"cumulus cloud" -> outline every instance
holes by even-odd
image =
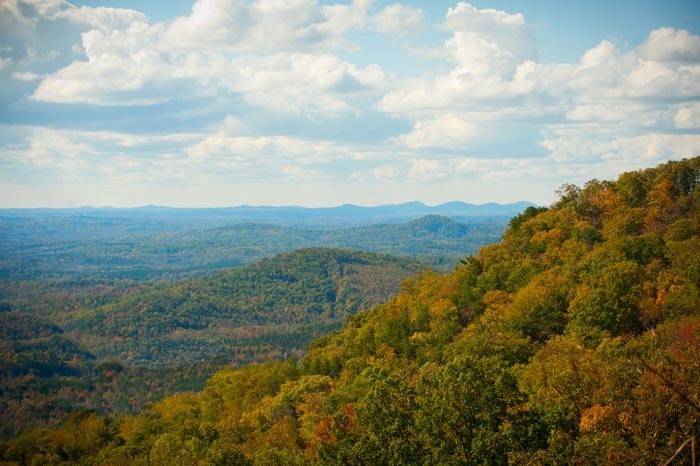
[[[289,2],[222,0],[199,0],[194,4],[191,15],[179,17],[168,23],[149,24],[143,17],[135,17],[129,25],[121,29],[93,28],[80,36],[86,59],[75,61],[43,79],[31,98],[42,102],[84,103],[102,105],[148,105],[180,97],[224,94],[239,95],[249,104],[269,110],[318,118],[358,112],[357,100],[364,95],[373,95],[384,89],[385,77],[380,67],[372,65],[361,68],[340,59],[330,51],[344,42],[343,32],[365,25],[369,1],[356,1],[350,4],[318,5],[314,0],[296,0]]]
[[[154,50],[161,25],[152,26],[137,21],[124,30],[117,30],[106,33],[99,30],[91,30],[82,34],[82,43],[88,61],[75,61],[43,79],[32,96],[35,100],[47,102],[74,103],[85,103],[103,105],[119,105],[150,104],[170,99],[173,95],[178,95],[177,88],[192,85],[195,81],[209,79],[212,67],[225,68],[230,62],[223,62],[217,57],[209,57],[198,54],[169,57]]]
[[[679,30],[672,28],[665,27],[652,31],[647,39],[639,48],[639,54],[643,59],[661,62],[696,62],[700,61],[700,37],[691,34],[685,30]]]
[[[415,124],[413,131],[407,134],[401,136],[397,139],[410,148],[438,147],[459,148],[464,146],[478,136],[477,126],[471,122],[467,116],[451,114],[443,114],[431,120],[419,121]]]
[[[423,11],[420,9],[399,4],[390,4],[372,17],[372,22],[377,30],[383,33],[390,34],[405,34],[421,28],[423,20]]]
[[[35,83],[31,98],[39,102],[109,106],[147,106],[177,100],[166,108],[187,107],[183,112],[208,114],[192,134],[164,137],[112,132],[33,129],[19,148],[3,148],[15,160],[41,167],[95,169],[121,179],[198,176],[222,179],[347,179],[349,174],[357,182],[396,180],[427,184],[468,179],[491,183],[512,179],[595,178],[700,152],[700,36],[676,28],[653,29],[641,43],[626,46],[605,39],[569,63],[541,63],[531,26],[522,14],[457,3],[435,27],[448,36],[439,47],[425,47],[416,60],[433,60],[411,73],[353,61],[360,54],[350,41],[353,31],[369,29],[388,34],[428,30],[422,10],[397,3],[375,8],[369,0],[329,4],[315,0],[197,0],[190,13],[166,22],[152,22],[141,13],[126,9],[77,7],[63,0],[10,0],[0,3],[0,35],[1,67],[6,78]],[[47,28],[62,32],[58,44],[45,40]],[[113,111],[117,114],[158,112],[160,107]],[[195,107],[205,97],[217,109]]]
[[[265,1],[252,2],[241,0],[197,0],[190,15],[177,18],[166,26],[163,35],[163,43],[166,47],[174,49],[182,48],[187,49],[211,47],[239,52],[253,52],[258,53],[285,50],[310,50],[343,44],[343,35],[346,31],[364,26],[370,2],[357,0],[349,4],[318,5],[315,0],[292,0],[283,2]]]
[[[453,34],[443,45],[441,53],[434,53],[448,58],[455,64],[450,72],[433,78],[407,81],[385,95],[379,103],[379,108],[394,115],[411,115],[457,108],[467,109],[476,105],[482,106],[484,100],[501,101],[531,94],[537,84],[534,78],[540,71],[541,66],[534,63],[537,55],[533,34],[523,15],[509,13],[492,9],[479,9],[467,3],[460,3],[455,7],[448,10],[443,27]]]
[[[380,108],[389,113],[400,115],[415,115],[427,111],[443,111],[447,109],[478,107],[483,112],[510,106],[534,105],[538,108],[556,103],[569,109],[577,105],[586,105],[589,111],[597,104],[602,109],[614,100],[638,100],[660,98],[691,98],[700,95],[700,62],[675,61],[665,62],[646,60],[635,50],[623,53],[608,41],[604,41],[584,54],[578,63],[541,65],[527,57],[533,54],[525,52],[532,46],[523,46],[520,40],[488,40],[473,32],[467,33],[476,37],[470,41],[475,44],[485,42],[484,46],[464,46],[458,30],[445,44],[445,49],[454,51],[456,66],[448,73],[429,80],[408,81],[395,90],[386,94],[380,103]],[[528,36],[519,16],[507,22],[505,38],[515,37],[511,23],[520,27],[524,37]],[[693,57],[693,41],[688,41],[686,54],[675,45],[675,53],[686,58]],[[511,18],[486,10],[485,17]],[[501,53],[485,53],[490,47],[496,47]],[[665,44],[658,37],[654,42],[659,49]],[[475,16],[474,7],[469,7],[470,17]],[[675,37],[666,37],[670,41],[675,42]],[[531,98],[530,102],[523,102],[524,98]],[[700,40],[699,36],[689,37]]]
[[[124,27],[136,21],[146,21],[146,16],[139,12],[131,9],[80,6],[79,8],[65,0],[5,0],[0,5],[0,16],[8,17],[26,26],[35,27],[40,19],[51,21],[65,20],[106,31]]]
[[[277,54],[264,57],[246,57],[239,60],[232,66],[232,72],[227,78],[226,84],[229,89],[242,95],[249,102],[272,110],[309,116],[317,115],[331,116],[353,111],[352,101],[355,97],[383,90],[386,78],[380,67],[372,65],[361,68],[329,54],[316,54],[295,53],[291,54]]]
[[[505,75],[512,75],[517,65],[527,60],[534,60],[537,55],[533,36],[529,26],[522,14],[511,14],[493,9],[478,9],[469,3],[461,3],[447,11],[445,28],[453,32],[452,36],[445,44],[457,66],[454,71],[461,74],[484,75],[488,74]]]
[[[677,129],[700,129],[700,103],[694,101],[694,103],[682,106],[678,108],[674,116],[674,122]]]
[[[378,105],[381,110],[394,116],[407,118],[413,122],[413,130],[394,139],[409,148],[438,147],[468,149],[475,135],[482,140],[488,136],[477,130],[483,121],[493,126],[518,120],[533,132],[541,131],[543,122],[548,121],[540,144],[554,163],[572,163],[577,160],[592,162],[613,159],[616,152],[622,154],[624,142],[640,150],[639,141],[649,143],[652,148],[650,158],[659,161],[680,153],[700,152],[697,136],[672,134],[674,130],[689,130],[698,128],[698,105],[692,102],[700,96],[700,37],[683,30],[664,28],[651,31],[647,39],[637,47],[624,51],[605,39],[587,52],[575,63],[539,64],[531,30],[523,16],[492,9],[479,9],[469,4],[461,3],[447,12],[444,27],[453,34],[443,45],[442,54],[453,62],[452,70],[432,77],[406,80],[385,94]],[[587,131],[590,137],[584,145],[583,136]],[[469,114],[469,120],[454,117]]]

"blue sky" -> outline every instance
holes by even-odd
[[[583,182],[700,153],[700,6],[695,1],[517,1],[431,2],[274,0],[126,1],[0,0],[0,207],[159,204],[177,206],[256,204],[333,205],[348,202],[368,205],[419,200],[432,204],[454,200],[473,202],[529,200],[545,204],[552,201],[555,189],[564,182]]]

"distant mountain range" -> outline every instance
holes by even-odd
[[[150,279],[180,276],[245,264],[271,255],[306,247],[338,247],[414,258],[438,267],[450,267],[460,258],[477,251],[481,246],[498,241],[510,217],[464,217],[458,222],[449,217],[431,214],[403,223],[386,221],[381,223],[331,224],[321,228],[310,223],[295,225],[256,221],[252,222],[230,222],[226,225],[207,229],[195,228],[198,218],[190,217],[175,225],[150,218],[80,217],[0,217],[0,279],[24,279],[70,277]]]
[[[429,206],[421,202],[415,201],[406,203],[367,207],[348,204],[332,207],[270,206],[243,206],[212,208],[175,208],[153,205],[131,208],[97,207],[87,207],[52,209],[45,208],[29,209],[0,209],[0,217],[66,217],[83,216],[108,218],[144,218],[166,220],[187,220],[198,219],[205,226],[209,227],[234,222],[260,221],[287,224],[299,223],[332,224],[373,223],[400,222],[426,215],[441,215],[455,218],[468,217],[514,216],[533,204],[525,201],[505,204],[492,203],[474,204],[455,201],[433,206]]]

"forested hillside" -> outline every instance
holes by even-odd
[[[426,273],[405,283],[398,297],[351,318],[340,332],[316,340],[301,360],[221,370],[208,381],[203,391],[169,396],[137,416],[107,418],[88,413],[76,416],[56,430],[29,431],[3,448],[6,461],[57,461],[110,464],[661,464],[688,436],[699,433],[700,398],[700,157],[623,175],[615,182],[592,181],[582,188],[564,186],[560,200],[549,209],[531,208],[513,220],[501,244],[486,247],[448,274]]]
[[[59,420],[77,409],[93,409],[102,412],[130,412],[169,393],[202,387],[202,382],[219,367],[298,357],[311,339],[338,328],[344,319],[359,310],[383,301],[397,291],[401,280],[425,267],[413,261],[369,253],[332,249],[306,249],[280,255],[250,265],[184,281],[142,285],[118,298],[110,289],[94,291],[93,299],[68,300],[46,292],[46,308],[40,307],[21,312],[4,307],[0,314],[0,435],[10,434],[34,424]],[[31,296],[32,287],[23,293]]]
[[[298,250],[265,259],[245,267],[234,268],[205,277],[193,278],[178,282],[152,285],[126,295],[113,303],[73,313],[59,323],[67,332],[101,358],[112,358],[137,366],[159,367],[177,364],[191,364],[224,355],[234,363],[239,363],[298,356],[312,338],[339,327],[344,319],[362,309],[385,300],[395,292],[404,278],[426,267],[410,260],[356,251],[320,248]]]
[[[38,423],[53,423],[63,420],[72,412],[89,409],[105,412],[128,412],[138,409],[148,402],[155,401],[167,394],[201,387],[202,380],[229,361],[222,357],[198,364],[181,366],[167,369],[132,368],[115,361],[100,360],[65,334],[58,326],[28,313],[10,312],[0,312],[0,414],[0,437],[7,437]]]

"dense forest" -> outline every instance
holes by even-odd
[[[87,412],[76,414],[58,428],[30,430],[2,446],[4,461],[26,464],[255,464],[260,465],[359,464],[661,464],[690,436],[700,433],[700,185],[700,157],[622,175],[614,182],[592,180],[583,187],[564,186],[559,201],[549,208],[530,208],[512,220],[501,243],[484,248],[447,274],[427,272],[405,282],[397,297],[350,318],[341,330],[313,341],[303,358],[222,370],[210,378],[203,390],[166,397],[134,416],[113,417]]]
[[[362,309],[385,300],[395,292],[404,278],[426,267],[414,261],[370,253],[338,249],[312,248],[281,254],[244,267],[234,268],[208,276],[188,279],[174,283],[150,285],[124,296],[111,304],[71,313],[64,319],[58,321],[63,329],[101,358],[111,358],[137,366],[159,367],[186,363],[191,364],[224,355],[235,363],[298,356],[313,337],[339,327],[344,319]]]
[[[476,252],[479,247],[498,241],[510,218],[503,216],[459,218],[459,222],[444,216],[430,215],[402,223],[363,224],[358,226],[329,227],[322,224],[308,224],[297,226],[245,222],[203,229],[188,218],[175,223],[159,222],[150,218],[85,216],[71,217],[45,214],[40,217],[35,216],[17,217],[0,216],[0,286],[26,286],[27,281],[45,280],[43,286],[55,287],[75,280],[108,282],[121,281],[120,286],[128,286],[130,282],[157,279],[172,279],[244,264],[287,251],[309,247],[337,247],[404,256],[425,261],[436,267],[451,267],[461,257]]]
[[[66,418],[73,412],[88,409],[104,412],[131,412],[170,393],[201,388],[202,382],[215,371],[228,363],[225,357],[213,358],[203,363],[179,366],[166,369],[134,368],[112,360],[99,359],[64,333],[58,326],[28,313],[10,312],[0,312],[0,399],[0,436],[7,437],[36,424],[54,424]]]
[[[414,261],[376,254],[335,249],[304,249],[268,258],[250,265],[176,282],[146,284],[118,294],[109,289],[89,300],[86,292],[78,295],[82,299],[51,299],[57,296],[48,292],[43,298],[46,307],[21,311],[7,305],[0,313],[0,435],[9,435],[37,423],[58,421],[77,409],[94,409],[100,412],[130,412],[169,393],[201,388],[205,379],[222,366],[298,357],[313,338],[339,328],[343,320],[359,310],[384,301],[397,291],[402,279],[426,267]],[[24,293],[31,296],[32,287]]]

